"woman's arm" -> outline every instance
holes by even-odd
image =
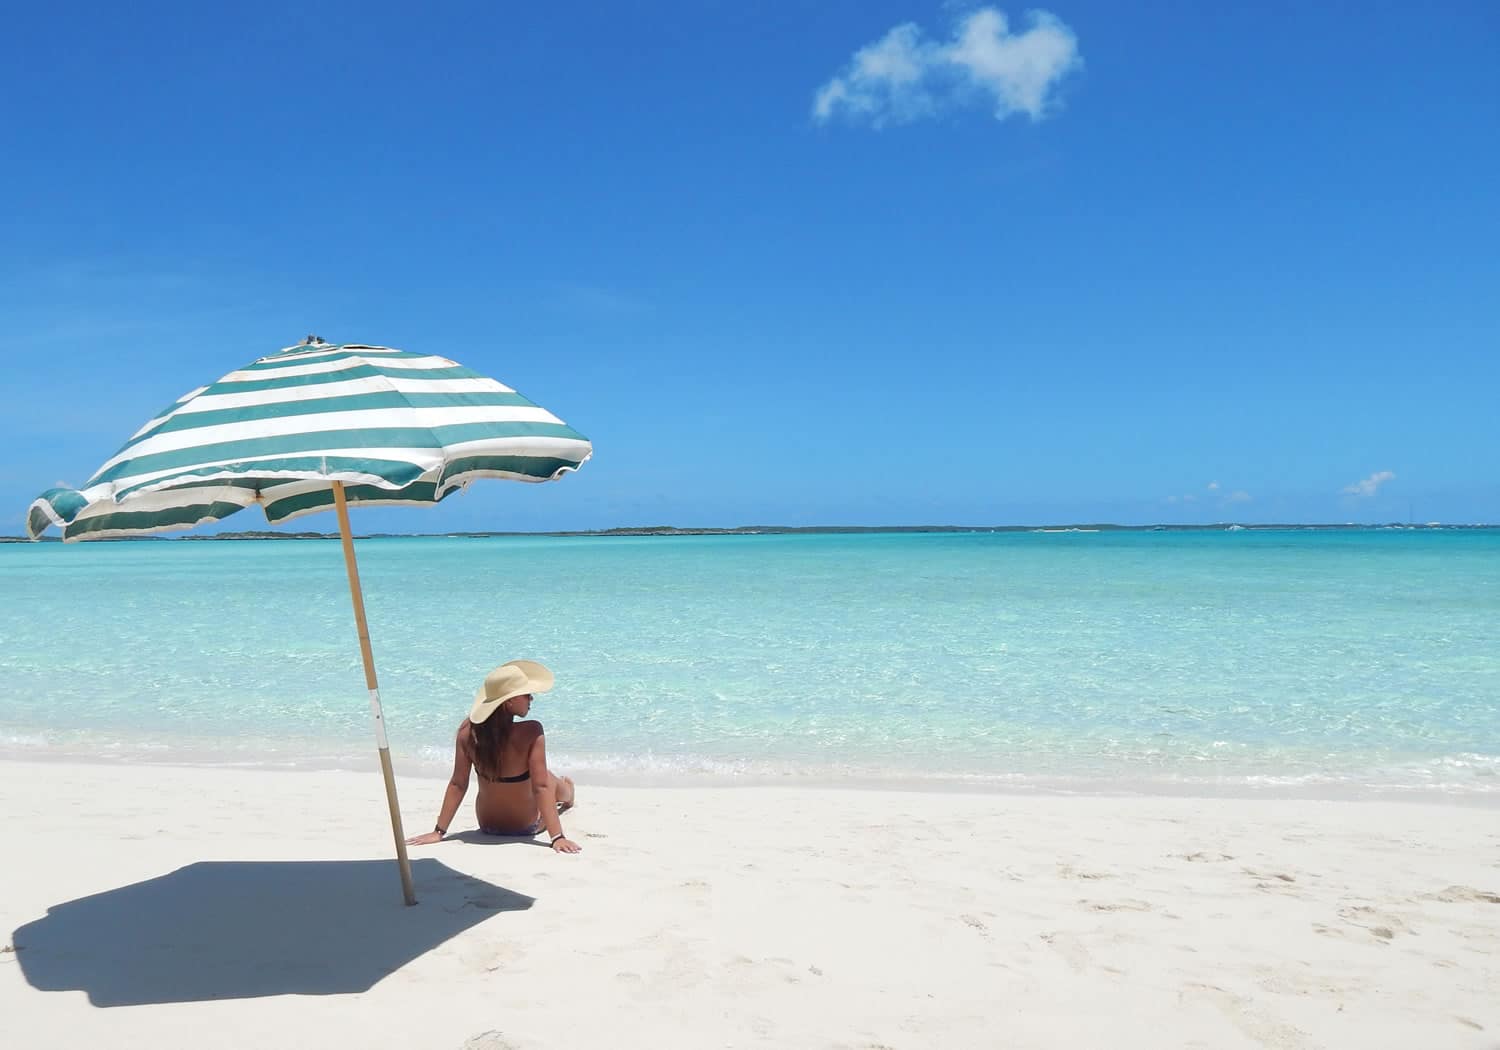
[[[424,845],[440,841],[445,834],[466,794],[469,783],[471,763],[468,747],[469,724],[466,719],[459,728],[455,741],[455,760],[453,773],[447,786],[435,829],[430,832],[411,837],[406,842],[410,845]]]
[[[557,809],[556,784],[547,766],[546,760],[544,731],[538,722],[535,737],[529,752],[529,770],[540,815],[555,851],[566,853],[576,853],[581,851],[581,847],[565,836]]]

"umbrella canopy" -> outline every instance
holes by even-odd
[[[445,358],[359,344],[330,344],[309,336],[309,341],[260,359],[178,399],[144,426],[79,489],[53,488],[42,494],[28,509],[28,531],[34,539],[56,524],[66,540],[114,538],[194,527],[259,503],[269,523],[277,523],[333,507],[333,482],[342,482],[349,505],[436,503],[480,477],[545,482],[577,468],[592,455],[589,440],[509,387]]]
[[[303,343],[258,360],[178,399],[145,425],[79,489],[53,488],[29,507],[28,530],[34,540],[55,524],[67,541],[143,535],[220,520],[255,503],[273,524],[333,507],[337,512],[358,635],[405,901],[416,903],[347,510],[350,504],[434,504],[480,477],[546,482],[576,469],[593,454],[589,440],[510,388],[444,358],[361,344],[332,344],[310,335]]]

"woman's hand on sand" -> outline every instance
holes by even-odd
[[[426,833],[411,837],[406,840],[406,845],[424,845],[436,843],[442,840],[443,836],[436,831],[431,831]]]
[[[552,842],[552,847],[556,852],[574,854],[581,852],[581,846],[564,836],[561,836]]]

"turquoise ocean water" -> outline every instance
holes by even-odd
[[[636,538],[404,538],[361,541],[359,551],[393,754],[403,770],[442,772],[474,689],[490,666],[517,655],[543,660],[558,673],[558,688],[537,703],[555,765],[606,780],[702,777],[900,780],[999,787],[1500,796],[1500,531],[1353,531],[902,534]],[[10,753],[284,766],[370,766],[373,740],[339,546],[334,542],[173,541],[82,545],[0,545],[0,750]]]

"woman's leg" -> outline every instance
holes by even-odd
[[[555,807],[557,813],[562,813],[572,808],[576,797],[575,785],[571,778],[554,774],[549,771],[545,787],[538,785],[533,791],[540,813],[545,814]]]

